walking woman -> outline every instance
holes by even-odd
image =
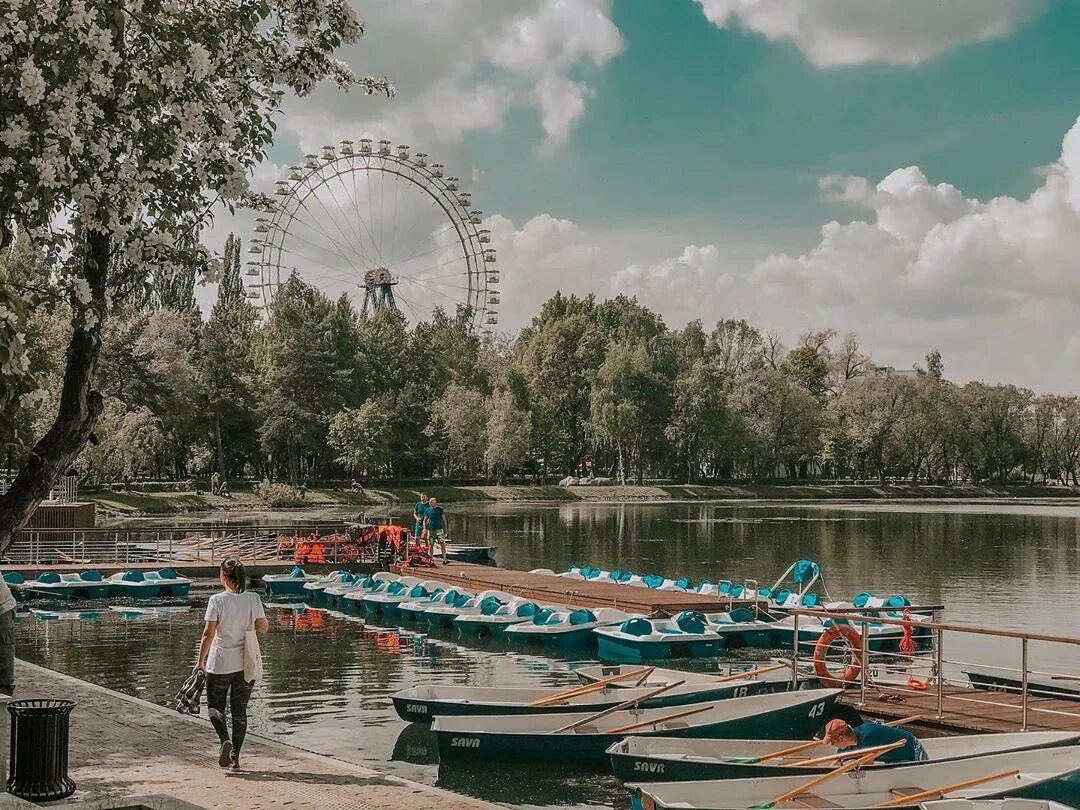
[[[261,634],[268,631],[268,623],[258,594],[246,588],[247,580],[243,565],[236,559],[228,558],[221,563],[219,577],[224,590],[211,596],[205,613],[205,625],[200,644],[196,669],[205,668],[205,684],[209,718],[220,739],[219,766],[240,770],[239,757],[247,727],[247,707],[255,682],[245,680],[245,642],[247,632],[252,629]],[[231,740],[225,718],[227,699],[229,704],[232,722]]]

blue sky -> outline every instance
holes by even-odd
[[[748,317],[793,343],[804,330],[824,327],[856,332],[877,361],[906,368],[937,346],[954,379],[1012,380],[1042,390],[1080,390],[1080,203],[1080,48],[1080,3],[1063,0],[487,0],[409,0],[357,3],[368,35],[343,55],[360,72],[391,75],[399,91],[390,101],[326,90],[292,103],[262,182],[323,142],[365,135],[407,142],[445,163],[473,193],[499,248],[503,298],[500,328],[513,333],[553,291],[635,294],[677,327],[692,318]]]

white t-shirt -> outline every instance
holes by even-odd
[[[246,633],[256,619],[265,618],[264,609],[257,593],[252,590],[237,594],[224,591],[211,595],[206,609],[205,620],[218,622],[217,629],[208,654],[205,667],[206,672],[214,674],[229,674],[244,670],[244,650]]]

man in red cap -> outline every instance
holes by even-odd
[[[834,745],[841,751],[852,749],[863,749],[887,745],[904,740],[904,745],[880,755],[877,762],[907,762],[924,761],[929,758],[919,740],[908,731],[874,722],[866,722],[853,727],[841,719],[833,719],[827,723],[823,740],[826,744]]]

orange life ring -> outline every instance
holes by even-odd
[[[854,685],[859,679],[862,669],[862,642],[860,634],[850,625],[832,624],[821,635],[815,645],[813,656],[814,671],[824,688],[847,688]],[[852,650],[853,660],[838,678],[827,668],[827,654],[831,645],[842,636]]]

